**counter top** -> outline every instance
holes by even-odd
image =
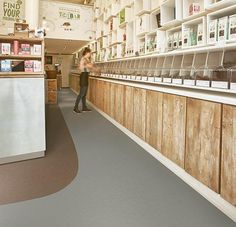
[[[46,73],[38,72],[0,72],[0,78],[44,78],[45,74]]]

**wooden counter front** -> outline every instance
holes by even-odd
[[[94,78],[90,78],[89,93],[89,99],[94,105],[107,114],[116,121],[121,124],[144,141],[145,141],[170,160],[175,163],[196,179],[217,193],[232,204],[236,205],[236,156],[235,152],[236,144],[236,107],[224,104],[217,102],[201,100],[196,98],[171,94],[165,92],[155,91],[144,86],[120,83],[110,80]]]

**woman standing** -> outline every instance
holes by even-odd
[[[83,51],[81,60],[79,65],[80,75],[80,92],[78,96],[77,97],[73,111],[78,114],[82,112],[91,111],[87,106],[86,103],[86,97],[88,89],[89,77],[89,72],[94,69],[95,69],[95,67],[91,62],[91,51],[87,46]],[[79,105],[81,98],[82,100],[82,111],[79,110]]]

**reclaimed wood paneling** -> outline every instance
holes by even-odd
[[[186,151],[185,168],[188,173],[216,192],[219,192],[220,166],[220,147],[221,125],[221,104],[211,102],[188,98],[187,101],[187,114],[186,137]]]
[[[146,142],[159,151],[161,151],[162,133],[162,127],[163,99],[163,94],[158,92],[152,91],[147,91],[147,97],[146,116]]]
[[[145,140],[146,121],[146,90],[137,88],[134,88],[134,123],[133,130],[134,134],[135,134],[142,139]]]
[[[126,86],[125,89],[125,109],[124,122],[124,126],[129,130],[132,132],[133,132],[134,118],[134,88],[129,86]]]
[[[104,105],[105,113],[109,115],[110,115],[110,83],[108,82],[106,82],[105,86],[104,90],[105,89],[104,93],[105,97]]]
[[[186,113],[186,99],[187,98],[173,95],[165,94],[163,96],[163,123],[162,142],[162,146],[161,153],[181,167],[184,168],[185,145],[185,135]]]
[[[124,90],[125,86],[123,85],[116,85],[116,104],[115,119],[117,122],[123,125],[124,124],[124,120],[125,104],[124,98],[125,96],[125,88]]]
[[[110,86],[110,118],[111,116],[114,120],[115,119],[116,105],[116,87],[117,85],[113,83],[111,83]]]
[[[234,205],[236,205],[236,107],[234,106],[225,105],[223,106],[222,133],[222,149],[221,172],[221,194],[223,198]]]

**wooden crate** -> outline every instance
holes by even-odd
[[[48,91],[47,94],[47,98],[46,99],[48,104],[57,104],[57,91]]]
[[[201,182],[219,194],[220,164],[220,154],[221,120],[221,104],[189,98],[187,100],[187,114],[186,137],[186,148],[185,165],[185,169],[188,173]]]
[[[49,79],[45,80],[47,81],[47,87],[48,91],[57,91],[57,79]]]
[[[221,171],[221,196],[232,204],[236,206],[236,107],[234,106],[225,105],[223,106],[222,133],[222,148]]]

